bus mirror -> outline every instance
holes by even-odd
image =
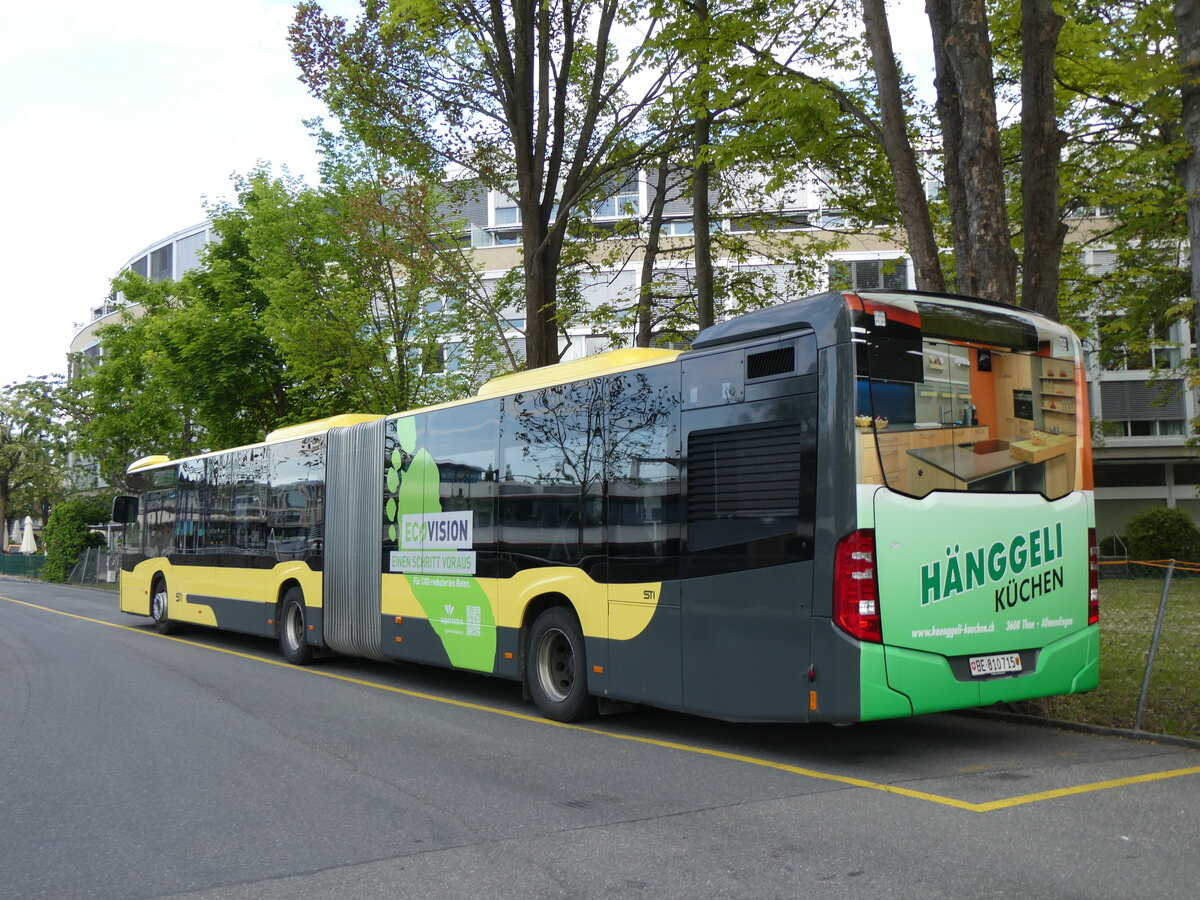
[[[128,524],[136,521],[138,506],[137,498],[133,496],[115,496],[113,502],[112,520],[117,523],[124,524]]]

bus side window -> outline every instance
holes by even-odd
[[[669,365],[611,376],[608,380],[604,454],[606,466],[610,579],[615,581],[664,580],[678,578],[680,465],[679,416],[680,367]]]
[[[502,426],[500,502],[502,541],[506,549],[533,564],[577,564],[586,557],[599,555],[602,532],[604,456],[601,438],[603,415],[603,382],[598,379],[522,393],[506,399]]]

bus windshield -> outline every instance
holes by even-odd
[[[1081,446],[1087,435],[1086,393],[1078,341],[1067,328],[1007,308],[945,299],[929,301],[903,295],[862,295],[854,316],[859,483],[882,485],[909,496],[922,497],[935,490],[1041,494],[1053,500],[1076,489]]]

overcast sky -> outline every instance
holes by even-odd
[[[54,3],[4,3],[0,8],[0,151],[5,161],[4,213],[0,218],[0,259],[4,276],[0,305],[0,385],[63,370],[71,339],[108,292],[110,280],[124,264],[149,245],[205,219],[204,198],[230,197],[232,173],[249,171],[260,159],[313,179],[316,150],[301,121],[325,113],[300,84],[285,39],[294,4],[272,0],[207,0],[198,4],[172,0],[60,0]],[[893,28],[922,22],[920,0],[905,0],[914,15],[893,16]],[[325,8],[349,16],[358,8],[354,0],[326,0]],[[895,39],[899,49],[917,47],[924,28],[913,38]]]

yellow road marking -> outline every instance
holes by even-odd
[[[144,628],[108,622],[0,595],[0,599],[31,608],[138,634],[163,639],[252,661],[414,698],[492,714],[544,726],[554,727],[741,763],[821,780],[908,797],[972,812],[983,813],[1063,797],[1192,775],[1200,774],[1200,766],[1189,767],[1056,789],[981,803],[974,803],[931,793],[714,749],[635,735],[621,734],[592,727],[552,721],[541,717],[380,683],[310,667],[297,667],[286,662],[161,634]]]

